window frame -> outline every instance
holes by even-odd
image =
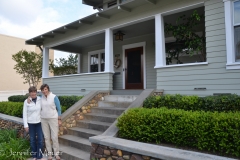
[[[101,63],[102,65],[100,58],[101,58],[101,54],[104,53],[105,55],[105,49],[99,49],[101,50],[97,50],[89,52],[88,53],[88,73],[94,73],[103,72],[105,71],[101,71]],[[98,72],[91,72],[91,55],[96,55],[97,53],[99,58],[98,65]],[[104,59],[104,63],[105,65],[105,61]]]
[[[235,2],[239,2],[240,4],[240,0],[234,0],[233,3],[232,8],[233,6],[232,12],[233,10],[233,33],[234,31],[235,26],[236,27],[240,27],[240,22],[236,24],[235,25],[234,19],[235,21],[235,16],[234,11],[235,13],[234,8],[234,4]],[[235,37],[233,37],[234,41],[233,39],[234,43],[234,48],[235,58],[235,62],[240,62],[240,59],[236,59],[236,50],[235,41]],[[235,36],[235,33],[234,34]]]

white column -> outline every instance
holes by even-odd
[[[81,54],[78,54],[78,72],[76,73],[80,74],[81,72]]]
[[[155,68],[166,66],[166,59],[165,44],[164,27],[164,23],[163,18],[161,14],[157,14],[156,16],[155,14]]]
[[[226,43],[227,59],[227,64],[231,64],[235,62],[235,58],[234,45],[234,36],[233,19],[233,8],[232,2],[234,1],[228,0],[223,0],[224,4],[225,16],[225,25],[226,39]]]
[[[113,32],[112,30],[108,28],[108,29],[105,30],[105,72],[112,72],[112,73],[114,72],[113,63]]]
[[[42,78],[48,78],[49,76],[49,48],[44,47],[43,50],[43,58],[42,73]]]

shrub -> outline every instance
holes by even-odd
[[[67,109],[73,105],[77,102],[83,97],[81,96],[58,96],[59,99],[62,106],[66,106],[67,108]]]
[[[1,150],[0,159],[3,160],[9,159],[14,160],[25,160],[25,159],[30,157],[30,145],[28,140],[21,138],[17,138],[17,132],[14,130],[0,130],[0,152]]]
[[[174,95],[166,95],[162,96],[154,96],[147,98],[144,102],[143,107],[146,108],[157,108],[166,107],[170,109],[172,108],[188,110],[199,111],[201,110],[206,111],[220,111],[218,112],[226,111],[224,112],[233,111],[240,111],[240,98],[238,95],[234,95],[214,96],[200,97],[196,96],[192,96]]]
[[[155,109],[157,108],[149,109],[143,108],[131,109],[126,113],[118,119],[117,127],[119,128],[119,136],[124,138],[143,142],[166,143],[174,144],[175,145],[195,148],[201,150],[210,151],[214,153],[225,154],[240,157],[240,112],[227,112],[229,113],[219,112],[191,111],[186,111],[178,109],[169,109],[162,107],[164,108]]]
[[[8,97],[8,101],[13,102],[23,102],[29,97],[26,95],[16,95]]]
[[[23,102],[0,102],[0,113],[6,114],[8,115],[22,118],[23,106]],[[67,107],[65,106],[61,106],[62,112],[62,113],[66,111],[67,109]]]

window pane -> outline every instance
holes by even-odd
[[[90,60],[90,72],[98,72],[98,54],[94,54],[96,55],[91,55]]]
[[[240,24],[240,1],[236,1],[235,3],[234,1],[234,24]]]
[[[236,60],[240,60],[240,26],[236,26],[235,28],[234,26],[234,36],[235,48],[236,56]]]
[[[101,54],[101,72],[104,72],[105,68],[104,69],[105,65],[105,53],[101,53],[100,56]]]

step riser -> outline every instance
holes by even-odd
[[[98,107],[113,107],[122,108],[126,108],[133,102],[117,102],[103,101],[99,101],[98,103]]]
[[[79,121],[77,123],[78,128],[79,127],[84,128],[91,129],[104,132],[105,131],[110,127],[107,125],[103,125],[95,124],[87,123]]]
[[[89,133],[78,131],[72,130],[68,130],[68,134],[70,135],[74,135],[75,136],[84,138],[88,139],[90,137],[95,136],[97,135]]]
[[[118,116],[122,114],[124,111],[125,110],[120,110],[108,109],[94,108],[92,108],[91,111],[93,113],[100,113],[105,114],[118,115]]]
[[[118,102],[133,102],[136,98],[136,96],[113,96],[109,95],[111,96],[105,96],[104,99],[105,101]]]
[[[68,160],[86,160],[78,157],[76,157],[74,156],[63,152],[61,156],[61,159]]]
[[[84,115],[84,117],[86,120],[90,120],[104,122],[113,123],[116,119],[117,118],[108,117],[104,117],[93,115],[86,115],[88,114]]]
[[[76,148],[84,151],[89,152],[91,151],[91,146],[81,143],[75,142],[76,141],[72,141],[65,139],[64,139],[60,137],[59,138],[59,143],[64,145]]]

